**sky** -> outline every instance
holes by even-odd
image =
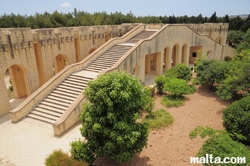
[[[42,14],[45,12],[52,13],[56,10],[63,13],[73,12],[75,7],[78,11],[79,10],[91,13],[104,11],[109,14],[116,12],[120,12],[124,14],[131,12],[136,16],[173,16],[185,16],[183,15],[192,16],[197,16],[201,13],[204,18],[205,16],[210,17],[215,12],[218,17],[222,17],[226,15],[250,14],[250,0],[119,0],[54,0],[0,0],[0,16],[4,14],[11,14],[11,13],[30,16],[31,15],[35,15],[36,12]]]

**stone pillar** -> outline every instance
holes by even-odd
[[[156,75],[162,75],[163,71],[163,54],[164,50],[161,52],[156,53]]]
[[[171,50],[168,48],[166,48],[165,51],[165,56],[164,54],[165,58],[165,63],[164,61],[165,65],[165,71],[171,68],[171,60],[172,62],[171,54]]]
[[[150,55],[151,54],[145,56],[145,73],[150,73],[151,69],[151,59]]]
[[[189,56],[190,48],[191,47],[185,47],[184,52],[184,56],[183,63],[187,66],[189,66],[189,58],[190,54]]]
[[[181,55],[181,49],[179,45],[177,48],[176,46],[176,64],[174,65],[179,65],[177,64],[181,63],[181,57],[182,53]]]
[[[6,85],[4,79],[4,75],[0,75],[0,87],[1,91],[0,96],[0,116],[7,114],[11,109],[11,106],[9,102],[8,91],[6,87]]]

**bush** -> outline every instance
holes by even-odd
[[[45,160],[45,165],[48,166],[88,166],[88,164],[86,162],[82,161],[75,160],[72,156],[71,158],[67,153],[62,152],[62,150],[54,150]]]
[[[245,137],[245,140],[242,141],[249,143],[250,143],[250,96],[246,97],[241,99],[242,100],[236,101],[234,102],[225,109],[223,111],[223,124],[227,131],[232,134],[233,138],[238,139],[238,136],[241,135]]]
[[[148,124],[148,127],[151,129],[155,129],[157,130],[164,127],[168,127],[170,125],[174,122],[174,118],[173,117],[170,113],[163,109],[159,109],[159,110],[154,111],[151,116],[147,116],[141,121],[144,123]]]
[[[163,105],[167,107],[179,107],[183,105],[184,105],[184,99],[186,99],[182,97],[168,96],[163,96],[161,103]]]
[[[228,157],[244,157],[246,158],[246,162],[249,163],[250,161],[250,152],[248,148],[243,144],[233,140],[230,136],[226,131],[216,130],[211,129],[213,128],[208,127],[204,127],[198,126],[197,128],[190,132],[190,135],[189,135],[191,139],[197,137],[195,136],[199,135],[203,138],[207,136],[211,137],[204,143],[196,156],[199,157],[206,157],[207,153],[213,155],[213,160],[217,157],[223,158]],[[216,163],[202,163],[205,165],[219,165]],[[229,164],[221,164],[221,166],[225,166]],[[244,164],[238,164],[239,165],[246,165]],[[234,164],[234,165],[238,165],[236,164]]]
[[[190,93],[192,90],[190,86],[188,84],[186,80],[176,78],[172,78],[174,79],[167,80],[165,84],[164,85],[164,90],[170,93],[171,95],[176,97],[179,98],[183,95],[186,94]]]
[[[155,77],[154,81],[156,84],[157,91],[159,94],[163,94],[164,85],[166,80],[164,76],[160,75],[156,77]]]
[[[112,72],[101,75],[95,80],[89,82],[84,92],[90,103],[85,103],[80,118],[82,120],[81,135],[87,140],[86,143],[73,143],[73,154],[75,158],[79,157],[90,163],[93,163],[96,157],[106,157],[118,163],[122,163],[131,159],[135,153],[140,153],[147,144],[148,132],[148,126],[137,122],[140,113],[149,101],[148,92],[136,78],[124,72]]]
[[[174,78],[183,79],[187,81],[190,81],[192,77],[192,73],[191,69],[187,66],[183,64],[179,63],[181,64],[179,64],[176,66],[166,71],[165,74],[166,78],[169,79]]]

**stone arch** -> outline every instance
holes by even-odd
[[[59,72],[63,69],[69,64],[69,60],[68,60],[67,56],[63,55],[64,54],[61,54],[57,55],[54,59],[54,66],[55,74]]]
[[[15,99],[16,98],[20,98],[28,96],[31,92],[30,91],[28,80],[27,73],[26,69],[21,65],[15,64],[8,68],[9,76],[10,74],[10,78],[12,85]]]
[[[177,64],[181,62],[181,54],[179,53],[181,53],[180,49],[180,45],[179,44],[175,44],[172,49],[172,66],[176,66]]]
[[[92,48],[89,52],[89,54],[90,54],[96,50],[96,48]]]
[[[163,59],[164,67],[164,71],[165,71],[171,68],[171,52],[169,51],[171,51],[170,47],[167,46],[164,50],[164,54],[163,58],[164,60]]]
[[[182,51],[181,62],[186,65],[188,66],[189,57],[188,53],[189,55],[189,51],[187,43],[186,45],[185,43],[182,47]]]
[[[221,43],[222,41],[222,39],[219,35],[216,39],[217,44],[218,43]]]

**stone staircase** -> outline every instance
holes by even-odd
[[[91,62],[81,71],[74,73],[69,76],[62,82],[53,90],[48,95],[48,96],[35,106],[31,112],[27,116],[27,117],[52,124],[57,121],[80,94],[83,93],[84,89],[87,85],[88,81],[93,79],[101,72],[110,68],[123,56],[133,47],[133,43],[137,43],[140,39],[145,39],[152,35],[156,31],[143,31],[136,35],[126,42],[125,43],[117,44],[113,46]]]
[[[52,123],[58,120],[66,110],[73,102],[80,93],[82,93],[87,84],[88,81],[94,79],[88,77],[80,76],[76,74],[72,74],[67,78],[60,84],[41,102],[32,110],[30,114],[28,114],[28,117],[42,121],[49,123]]]

